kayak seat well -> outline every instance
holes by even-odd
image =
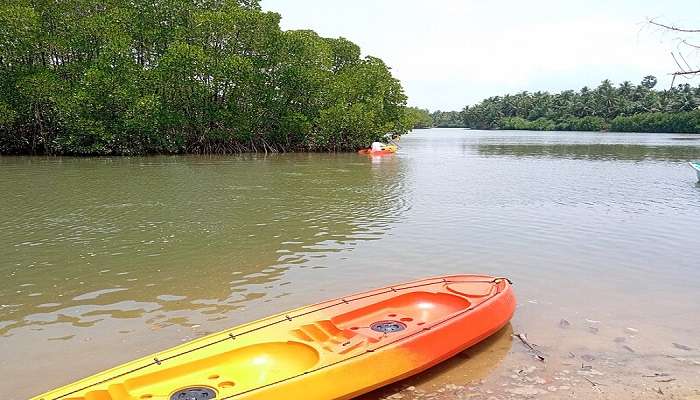
[[[282,380],[312,369],[319,361],[319,354],[316,349],[303,343],[291,341],[287,342],[270,342],[251,345],[213,356],[167,368],[167,362],[163,363],[164,368],[160,371],[129,379],[122,384],[111,385],[108,391],[97,391],[89,392],[83,397],[73,398],[69,400],[122,400],[160,398],[168,399],[173,387],[210,387],[220,392],[231,390],[235,387],[236,392],[243,391]]]
[[[491,295],[497,288],[490,282],[457,282],[445,285],[446,289],[454,293],[462,295],[468,297],[476,298],[485,297]]]
[[[445,293],[419,292],[410,292],[333,317],[331,321],[341,329],[361,332],[366,334],[372,324],[380,321],[391,320],[399,321],[406,325],[409,332],[424,324],[438,321],[450,315],[468,308],[471,304],[466,298],[457,295]],[[372,337],[377,336],[372,333]]]

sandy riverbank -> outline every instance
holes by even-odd
[[[529,312],[524,312],[522,317],[516,316],[513,323],[482,343],[419,375],[364,396],[361,400],[380,399],[424,399],[447,400],[460,399],[509,400],[534,398],[553,399],[700,399],[700,349],[673,341],[672,334],[659,327],[640,325],[636,328],[620,322],[607,322],[584,318],[578,320],[562,318],[557,321],[553,314],[527,320]],[[515,335],[529,328],[531,333],[526,336],[538,352],[533,352]],[[542,304],[527,304],[524,308],[543,308]],[[545,358],[541,362],[537,355]]]

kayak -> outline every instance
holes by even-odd
[[[479,275],[454,275],[425,279],[391,286],[328,301],[286,312],[201,338],[159,353],[130,362],[38,396],[33,400],[126,400],[167,399],[171,400],[260,399],[348,399],[417,373],[445,360],[488,337],[506,325],[514,313],[515,299],[508,279]]]
[[[698,180],[700,183],[700,162],[689,162],[690,166],[696,171]]]
[[[383,150],[375,151],[371,150],[370,148],[366,149],[362,149],[358,151],[359,154],[376,156],[387,155],[393,154],[397,152],[398,148],[397,146],[393,145],[388,145],[383,148]]]
[[[380,151],[373,151],[369,149],[363,149],[358,151],[359,154],[364,155],[378,156],[389,155],[395,154],[395,151],[382,150]]]
[[[305,399],[309,400],[348,399],[415,374],[451,357],[486,338],[506,325],[514,313],[515,300],[511,284],[507,279],[481,275],[451,275],[404,283],[343,297],[293,310],[210,335],[111,369],[38,396],[33,400],[128,400],[164,399],[173,400],[249,399]]]

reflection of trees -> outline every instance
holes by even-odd
[[[479,144],[478,149],[479,154],[489,156],[541,157],[602,160],[607,159],[636,161],[645,159],[682,161],[700,157],[700,147],[694,146],[654,146],[619,144],[498,144]]]
[[[3,159],[3,164],[12,166],[18,172],[0,177],[24,201],[3,201],[11,194],[0,194],[3,203],[10,204],[3,217],[0,251],[5,254],[1,270],[8,277],[0,289],[0,303],[8,305],[0,310],[0,334],[20,326],[60,322],[81,323],[84,318],[134,318],[148,314],[152,322],[173,320],[172,312],[194,310],[209,315],[234,310],[252,299],[285,290],[274,287],[289,267],[307,264],[312,257],[353,248],[356,242],[381,237],[406,206],[404,170],[400,159],[384,160],[381,165],[372,165],[370,160],[356,155],[290,154],[263,159],[212,157],[109,159],[73,159],[36,163],[36,159]],[[100,293],[104,289],[117,287],[129,290]],[[71,300],[80,294],[87,299]]]

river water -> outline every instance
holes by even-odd
[[[700,187],[686,161],[700,158],[700,135],[481,131],[434,129],[414,132],[402,138],[399,154],[379,159],[349,154],[302,154],[226,156],[173,156],[109,158],[0,157],[0,387],[8,399],[22,399],[109,367],[230,326],[309,303],[388,284],[447,273],[484,273],[509,277],[514,282],[519,305],[511,325],[491,339],[433,370],[365,397],[495,398],[592,396],[636,393],[639,398],[671,394],[693,397],[700,386]],[[541,364],[512,333],[522,333],[548,360]]]

